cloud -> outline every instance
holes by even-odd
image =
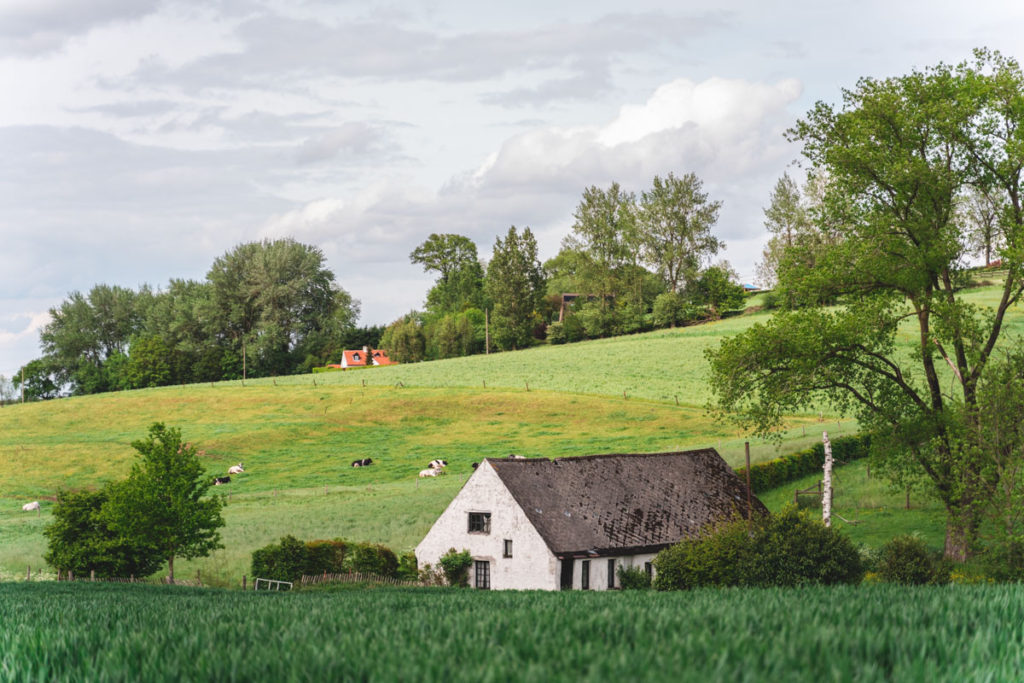
[[[363,156],[379,150],[384,146],[385,136],[381,126],[363,122],[349,122],[306,139],[296,151],[296,161],[302,165],[331,159],[343,152],[359,156]]]
[[[52,51],[61,47],[68,38],[84,33],[95,27],[119,21],[134,20],[155,12],[162,4],[161,0],[6,0],[0,7],[0,54],[37,54]]]

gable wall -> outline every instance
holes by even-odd
[[[475,560],[485,560],[490,562],[491,589],[558,589],[559,563],[491,466],[484,460],[416,548],[415,554],[420,568],[429,563],[436,568],[439,558],[451,548],[458,550],[468,549]],[[487,534],[468,532],[468,516],[470,512],[491,512],[491,531]],[[503,542],[506,538],[513,541],[513,558],[503,558]],[[471,567],[469,584],[473,585],[474,575]]]

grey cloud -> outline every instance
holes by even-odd
[[[331,159],[343,152],[358,155],[365,155],[379,150],[385,143],[385,136],[382,127],[362,122],[350,122],[306,139],[296,151],[296,161],[302,165]]]
[[[17,0],[0,5],[0,54],[37,54],[58,49],[69,37],[84,33],[95,27],[112,22],[137,19],[154,12],[163,4],[163,0]]]
[[[517,107],[529,105],[538,105],[560,100],[592,100],[597,95],[611,90],[613,86],[610,71],[606,60],[599,60],[585,65],[578,64],[574,67],[575,75],[565,78],[547,80],[532,88],[519,88],[503,92],[488,93],[482,96],[482,102],[508,107]]]
[[[180,103],[170,100],[140,100],[136,101],[125,101],[86,107],[67,107],[66,110],[73,113],[97,113],[116,118],[133,118],[157,116],[169,113],[180,107]]]
[[[235,88],[241,86],[294,83],[298,79],[323,76],[368,77],[386,80],[430,80],[468,82],[497,77],[519,69],[535,70],[570,67],[593,83],[601,80],[610,59],[617,55],[648,51],[655,45],[683,46],[691,39],[722,28],[731,21],[730,15],[715,12],[689,15],[654,13],[609,15],[594,21],[544,26],[525,31],[490,31],[448,36],[374,19],[355,20],[330,26],[318,22],[267,15],[254,18],[240,25],[237,36],[246,48],[241,52],[206,57],[176,70],[154,61],[141,66],[129,79],[133,82],[170,82],[188,86]]]

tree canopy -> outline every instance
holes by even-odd
[[[971,551],[980,519],[980,509],[1000,479],[969,435],[977,434],[979,387],[1003,333],[1005,313],[1024,294],[1024,207],[1021,203],[1021,172],[1024,167],[1024,82],[1018,63],[995,53],[979,50],[974,61],[953,67],[943,64],[898,77],[862,80],[844,93],[840,108],[820,102],[789,132],[815,171],[827,176],[818,220],[835,234],[815,262],[781,272],[779,281],[805,301],[839,297],[844,305],[830,309],[809,307],[781,313],[709,352],[717,409],[733,414],[757,433],[767,435],[782,423],[784,415],[824,403],[844,413],[856,413],[862,427],[876,434],[871,445],[891,478],[901,484],[922,480],[943,504],[948,514],[946,555],[963,560]],[[1007,204],[998,221],[1007,245],[1000,250],[1007,272],[995,309],[975,307],[960,295],[966,280],[968,241],[956,216],[957,199],[971,188],[1003,196]],[[910,334],[915,349],[909,355],[897,346],[900,334]]]

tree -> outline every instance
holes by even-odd
[[[702,192],[703,183],[695,174],[689,173],[677,178],[671,172],[666,179],[655,176],[651,190],[642,193],[639,211],[639,236],[645,258],[662,276],[670,292],[676,292],[695,279],[702,263],[717,253],[723,244],[709,232],[717,220],[721,202],[709,200],[707,193]]]
[[[459,313],[469,307],[483,307],[483,270],[480,264],[475,243],[467,237],[454,234],[431,234],[428,239],[414,249],[410,256],[410,262],[423,265],[425,272],[435,271],[441,276],[427,295],[427,309],[435,314]]]
[[[730,266],[726,263],[706,268],[692,286],[692,299],[694,303],[707,307],[708,311],[713,318],[720,318],[724,311],[737,309],[743,306],[745,299],[745,292],[742,286],[734,282],[735,275]]]
[[[945,556],[963,561],[973,550],[982,507],[1001,477],[988,466],[977,445],[965,448],[963,438],[978,431],[978,388],[1002,334],[1005,313],[1023,294],[1024,251],[1008,247],[1003,261],[1008,270],[996,308],[984,311],[964,300],[959,293],[965,279],[967,240],[955,213],[958,195],[969,186],[1006,197],[1006,210],[1000,214],[1000,225],[1009,245],[1019,245],[1024,237],[1021,178],[1024,162],[1024,77],[1017,62],[988,51],[977,51],[974,64],[942,65],[883,80],[866,78],[844,93],[841,109],[820,102],[790,132],[816,170],[828,173],[821,214],[839,238],[826,245],[815,268],[795,268],[780,277],[793,291],[812,297],[844,297],[844,306],[833,310],[810,308],[780,313],[708,353],[716,407],[734,414],[757,434],[769,435],[786,414],[826,404],[843,413],[855,412],[863,429],[873,432],[872,448],[879,465],[897,486],[922,479],[947,510]],[[912,331],[913,353],[904,353],[897,336]]]
[[[572,234],[563,241],[563,251],[575,252],[581,256],[564,258],[573,262],[579,282],[578,289],[562,290],[599,295],[602,307],[612,297],[620,297],[630,289],[623,267],[636,264],[639,252],[636,225],[635,195],[622,190],[618,183],[614,183],[606,190],[593,186],[585,188],[582,200],[575,210]]]
[[[159,568],[162,558],[157,549],[144,538],[119,535],[102,512],[115,484],[109,484],[99,491],[59,491],[53,514],[53,521],[42,531],[49,544],[44,559],[49,565],[61,571],[69,571],[78,576],[87,576],[92,572],[102,578],[135,576],[140,577],[149,576]]]
[[[220,512],[225,504],[222,496],[205,497],[212,484],[197,456],[195,447],[182,442],[180,430],[154,422],[145,439],[133,441],[132,446],[138,453],[139,459],[133,466],[128,478],[113,488],[103,511],[107,523],[120,535],[152,546],[167,563],[169,581],[174,581],[174,560],[178,557],[189,559],[207,556],[213,549],[222,548],[219,529],[225,524]]]
[[[423,361],[425,354],[425,338],[420,323],[416,320],[415,315],[410,314],[394,322],[385,329],[380,341],[382,347],[387,351],[390,358],[398,363],[407,363]]]
[[[784,174],[777,182],[771,194],[769,206],[764,209],[765,227],[772,236],[765,248],[761,262],[757,265],[758,279],[761,285],[767,288],[773,287],[777,279],[777,272],[785,251],[792,248],[810,228],[810,217],[797,184],[788,174]]]
[[[17,372],[13,379],[14,386],[24,392],[25,400],[48,400],[60,396],[60,389],[55,378],[55,372],[52,366],[53,361],[45,357],[30,361]]]
[[[529,345],[533,331],[540,320],[539,311],[544,295],[544,277],[537,255],[537,245],[530,228],[525,228],[521,234],[512,225],[504,238],[496,238],[493,254],[487,271],[485,291],[494,304],[491,320],[492,337],[501,350],[522,348]]]
[[[132,388],[142,388],[162,386],[169,384],[172,376],[170,360],[171,350],[166,346],[161,337],[154,335],[135,336],[131,342],[126,371],[128,385]]]
[[[958,207],[961,218],[965,224],[965,229],[973,255],[984,256],[984,266],[991,264],[993,252],[1005,244],[1000,228],[1000,215],[1005,209],[1006,200],[1004,195],[985,191],[969,187]]]

